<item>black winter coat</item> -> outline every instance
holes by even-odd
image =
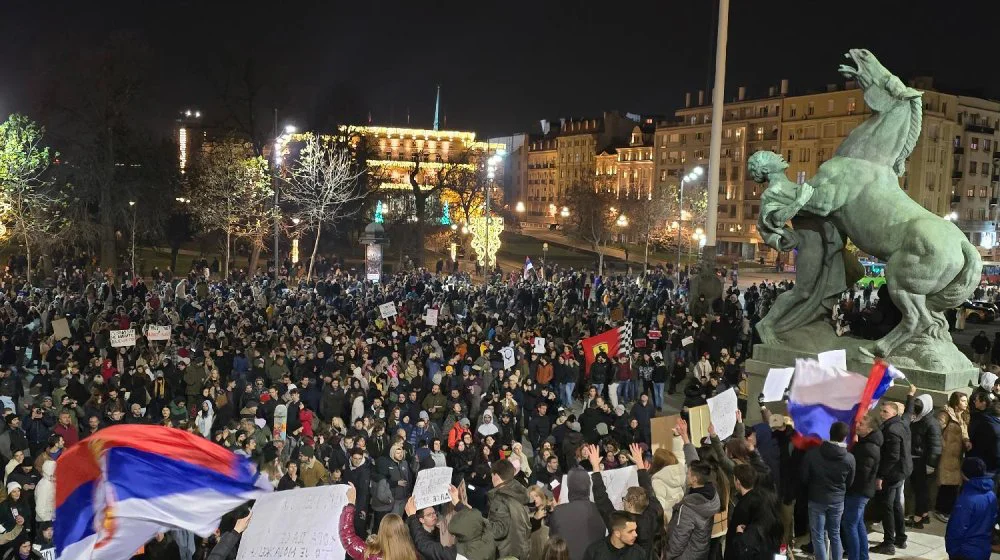
[[[920,419],[911,423],[911,454],[913,459],[922,459],[925,465],[936,468],[942,452],[942,443],[941,424],[932,412],[925,415]]]
[[[984,413],[974,427],[974,431],[970,431],[971,450],[967,453],[967,457],[979,457],[985,462],[989,473],[995,474],[1000,466],[1000,418]]]
[[[881,429],[884,439],[882,448],[878,474],[886,486],[896,484],[906,479],[912,473],[911,439],[907,427],[900,416],[896,416],[884,422]]]
[[[808,486],[808,495],[809,501],[821,504],[833,504],[843,502],[846,491],[853,483],[855,472],[855,463],[854,458],[845,448],[825,440],[820,446],[810,449],[806,454],[803,464],[803,480]]]
[[[855,460],[856,468],[854,480],[847,493],[851,495],[872,498],[875,493],[876,481],[879,469],[881,450],[884,439],[881,431],[874,430],[867,436],[858,440],[853,447],[851,452]]]

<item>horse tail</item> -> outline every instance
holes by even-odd
[[[928,295],[926,304],[933,310],[942,311],[956,307],[964,302],[981,282],[982,268],[981,256],[969,241],[962,241],[962,251],[965,263],[961,270],[947,286],[937,293]]]

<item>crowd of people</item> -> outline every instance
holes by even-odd
[[[652,271],[638,279],[554,268],[545,280],[472,283],[467,277],[413,270],[371,284],[334,261],[313,281],[238,276],[222,282],[197,269],[182,277],[154,270],[148,279],[112,279],[84,263],[64,262],[38,287],[27,286],[12,268],[0,280],[0,396],[5,412],[0,430],[0,454],[6,462],[4,488],[0,489],[0,558],[51,555],[55,462],[64,450],[111,424],[165,425],[193,432],[251,460],[278,491],[329,484],[351,485],[338,529],[345,549],[352,560],[442,559],[771,558],[780,552],[793,556],[796,538],[829,539],[830,557],[868,558],[865,506],[878,511],[886,539],[872,550],[887,552],[906,546],[906,528],[949,519],[948,549],[953,558],[987,557],[996,509],[992,478],[1000,468],[1000,407],[995,390],[953,395],[946,408],[934,411],[929,395],[914,395],[903,405],[886,403],[855,427],[836,425],[828,441],[806,452],[794,446],[791,420],[761,405],[762,423],[743,425],[749,401],[743,364],[753,343],[753,326],[787,284],[762,283],[741,291],[734,285],[715,303],[694,299],[664,271]],[[234,558],[248,518],[242,510],[226,517],[217,535],[203,540],[179,529],[159,535],[139,552],[151,560]],[[685,412],[731,387],[740,399],[733,436],[690,441]],[[419,470],[441,466],[453,468],[450,504],[416,510],[411,492]],[[629,322],[633,345],[620,355],[600,354],[588,370],[581,340]],[[630,466],[637,468],[639,485],[626,490],[616,510],[600,472]],[[653,446],[651,419],[677,410],[666,403],[673,397],[681,411],[669,445]],[[111,331],[134,328],[135,346],[112,347]],[[903,485],[915,494],[912,518],[904,519],[901,504]],[[169,340],[159,341],[144,336],[150,326],[171,326]],[[397,314],[384,317],[378,305],[393,301]],[[504,364],[503,349],[514,348],[514,365]],[[808,552],[827,559],[826,544]]]

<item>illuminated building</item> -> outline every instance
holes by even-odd
[[[181,174],[185,174],[192,164],[194,157],[202,148],[207,139],[207,131],[203,124],[201,110],[187,109],[179,113],[175,135],[178,147],[178,167]]]
[[[617,198],[636,199],[652,199],[654,160],[653,134],[651,129],[644,130],[642,126],[636,125],[631,132],[627,145],[615,147],[609,146],[596,156],[595,183],[598,188],[604,188],[615,194]]]
[[[555,223],[555,213],[550,211],[550,207],[555,208],[558,202],[556,198],[556,163],[557,159],[556,140],[552,138],[537,138],[528,144],[526,192],[524,199],[526,211],[525,221],[531,224],[542,224]]]

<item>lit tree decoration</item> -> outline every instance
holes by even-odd
[[[379,224],[383,224],[384,222],[383,208],[383,204],[381,200],[379,200],[376,205],[374,217],[374,222]]]
[[[440,221],[441,225],[451,225],[450,210],[449,203],[446,201],[444,201],[442,216]]]
[[[479,264],[491,269],[496,265],[496,255],[501,245],[500,235],[504,228],[503,217],[493,216],[489,222],[489,235],[487,239],[487,221],[485,216],[471,218],[469,226],[472,237],[471,245],[476,252]]]

